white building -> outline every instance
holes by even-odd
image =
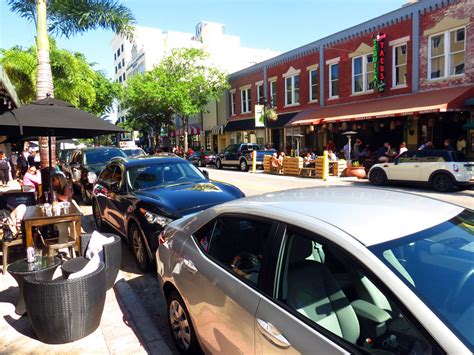
[[[215,66],[228,73],[234,72],[277,55],[281,53],[267,49],[256,49],[242,47],[238,36],[225,34],[225,25],[203,21],[196,25],[195,33],[188,33],[172,31],[166,31],[156,28],[135,26],[134,41],[130,42],[121,36],[115,35],[111,43],[114,60],[114,80],[122,84],[131,76],[138,72],[142,73],[150,70],[174,49],[181,48],[201,48],[209,54],[209,61],[211,65]],[[209,112],[191,122],[194,126],[189,133],[194,135],[195,143],[200,141],[207,146],[214,146],[210,139],[212,129],[226,122],[226,102],[210,103]],[[118,107],[117,114],[118,122],[123,122],[125,113]],[[205,140],[205,134],[201,134],[201,130],[209,134]],[[120,139],[131,139],[131,137],[124,136]],[[177,122],[178,127],[181,122]]]

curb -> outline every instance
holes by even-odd
[[[121,273],[120,270],[114,287],[120,300],[126,308],[130,315],[137,330],[140,340],[149,354],[172,354],[172,352],[164,340],[159,331],[140,302],[140,301],[133,290],[128,284]]]

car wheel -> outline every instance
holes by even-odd
[[[82,199],[85,204],[90,205],[91,203],[91,197],[90,192],[83,186],[85,185],[81,185],[81,195]]]
[[[177,292],[172,291],[167,298],[168,320],[170,329],[174,340],[180,352],[184,354],[197,354],[202,353],[188,312],[183,300]]]
[[[242,172],[246,172],[250,169],[249,168],[247,161],[244,159],[243,158],[240,162],[239,167]]]
[[[216,168],[218,169],[222,169],[222,163],[220,159],[217,159],[216,162]]]
[[[432,178],[432,186],[436,191],[441,192],[446,192],[452,189],[453,187],[453,182],[451,178],[446,174],[441,173],[436,175]]]
[[[100,209],[97,200],[95,200],[92,207],[93,215],[97,230],[99,231],[103,231],[104,228],[102,220],[100,213]]]
[[[130,231],[130,238],[132,249],[135,259],[136,263],[138,267],[141,271],[148,271],[150,268],[150,262],[147,251],[145,243],[144,237],[139,228],[136,224],[132,224]]]
[[[198,162],[198,166],[200,167],[204,167],[203,161],[200,159]]]
[[[380,169],[375,169],[370,173],[370,177],[369,179],[371,183],[377,186],[385,185],[387,182],[387,177],[384,171]]]

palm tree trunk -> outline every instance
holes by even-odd
[[[53,84],[50,60],[50,51],[49,40],[47,30],[47,0],[36,0],[37,26],[37,35],[36,39],[37,57],[36,90],[36,96],[37,100],[43,99],[49,96],[53,97]],[[47,167],[49,163],[49,158],[47,138],[43,137],[39,137],[40,149],[41,168]],[[52,161],[55,162],[55,139],[53,138],[51,142],[52,148]]]

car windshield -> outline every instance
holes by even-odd
[[[207,180],[200,171],[191,164],[184,160],[180,159],[176,159],[175,161],[171,161],[155,163],[149,163],[145,165],[134,166],[130,168],[127,173],[128,184],[133,191],[151,188],[162,187],[181,184],[205,182]]]
[[[141,155],[145,155],[142,149],[136,148],[138,149],[128,149],[124,150],[125,153],[128,157],[133,156]]]
[[[93,150],[84,152],[84,165],[104,164],[114,157],[127,157],[123,151],[119,149],[101,149],[99,150]]]
[[[406,237],[372,247],[371,250],[407,284],[445,323],[455,333],[459,336],[470,350],[474,352],[474,211],[465,210],[460,214],[446,222]]]

